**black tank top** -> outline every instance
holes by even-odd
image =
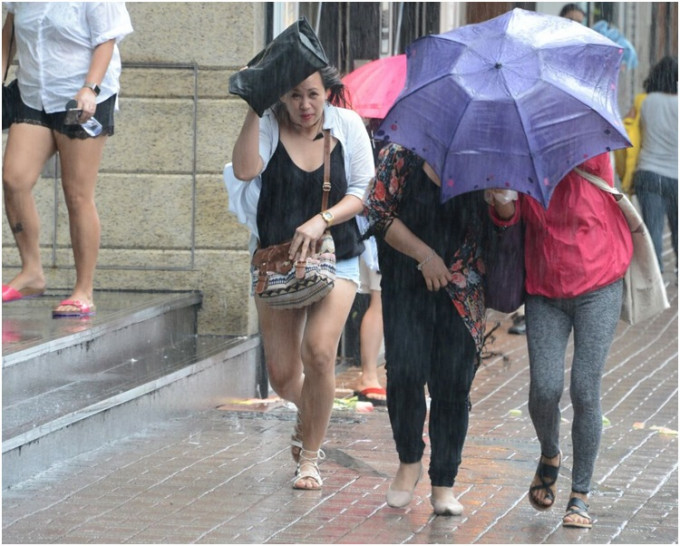
[[[323,165],[311,172],[304,171],[293,162],[283,144],[279,141],[276,150],[262,175],[262,185],[257,212],[257,223],[261,246],[265,247],[283,242],[292,238],[296,228],[321,211],[323,174]],[[356,221],[353,219],[330,228],[334,239],[337,259],[346,259],[360,255],[364,248]],[[348,187],[345,170],[342,146],[338,142],[331,154],[331,189],[329,197],[329,208],[340,201],[345,195]]]

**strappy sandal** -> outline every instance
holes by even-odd
[[[293,485],[293,489],[310,490],[320,490],[323,484],[319,471],[318,462],[325,459],[325,453],[320,449],[317,451],[312,451],[302,448],[300,454],[300,461],[298,464],[297,470]],[[316,486],[312,487],[306,487],[301,484],[308,483],[310,479],[316,482]]]
[[[535,476],[538,477],[541,483],[536,485],[530,486],[528,497],[530,503],[536,510],[543,511],[550,509],[554,505],[556,489],[555,484],[558,476],[562,458],[560,452],[560,462],[557,467],[544,463],[539,457],[539,461]],[[543,504],[537,501],[532,493],[538,490],[546,490],[545,499],[552,501],[550,504]]]
[[[302,429],[301,415],[298,410],[296,418],[296,422],[293,433],[291,436],[291,454],[295,462],[298,463],[300,462],[300,455],[303,448]]]
[[[567,505],[566,513],[563,519],[563,526],[566,527],[585,528],[589,529],[592,528],[592,519],[588,512],[589,506],[581,499],[577,497],[571,497]],[[577,516],[587,521],[583,522],[569,521],[564,519],[571,516]]]

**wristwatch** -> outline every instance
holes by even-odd
[[[334,219],[334,218],[333,214],[329,211],[327,210],[320,213],[323,219],[326,223],[328,228],[330,228],[333,223]]]
[[[88,88],[92,90],[94,93],[97,97],[100,93],[100,87],[95,83],[88,82],[83,85],[83,88]]]

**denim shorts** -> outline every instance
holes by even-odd
[[[355,283],[358,288],[360,285],[360,276],[359,257],[357,257],[341,260],[336,262],[336,278],[345,279]],[[255,296],[255,288],[258,278],[257,270],[251,266],[251,296]]]
[[[66,110],[49,114],[42,110],[36,110],[26,105],[23,101],[19,101],[15,123],[25,123],[42,126],[65,135],[71,138],[77,138],[82,139],[93,138],[79,125],[64,125]],[[114,113],[117,95],[114,95],[97,105],[94,116],[103,126],[101,134],[110,136],[114,134]]]
[[[336,278],[340,278],[348,280],[356,284],[357,288],[361,286],[360,277],[359,257],[357,257],[341,260],[336,263]]]

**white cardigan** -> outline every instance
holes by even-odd
[[[332,136],[338,140],[342,146],[348,186],[347,195],[353,195],[363,201],[370,180],[374,177],[375,169],[372,149],[367,131],[360,116],[354,111],[333,106],[326,103],[324,107],[324,129],[330,130]],[[254,237],[258,237],[256,214],[261,187],[261,173],[251,181],[242,181],[234,177],[232,163],[227,163],[222,174],[229,196],[229,211],[235,214],[239,222],[247,226]],[[264,165],[261,172],[265,170],[278,145],[279,137],[279,126],[272,110],[267,109],[260,120],[259,153]],[[253,242],[251,237],[251,248]]]

